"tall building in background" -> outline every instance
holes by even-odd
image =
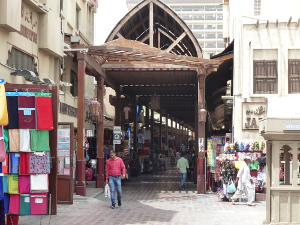
[[[223,29],[223,0],[160,0],[163,2],[179,15],[190,28],[199,42],[201,47],[204,52],[204,59],[210,56],[221,52],[224,50]],[[130,10],[143,0],[126,0],[129,11]]]

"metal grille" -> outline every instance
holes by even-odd
[[[253,86],[253,90],[254,94],[276,94],[278,91],[278,80],[277,65],[277,61],[270,61],[258,60],[253,63],[254,67]]]
[[[300,61],[299,59],[297,60],[289,60],[288,71],[288,73],[289,93],[300,93]]]

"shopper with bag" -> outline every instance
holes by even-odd
[[[121,179],[125,179],[126,173],[126,168],[124,163],[122,159],[116,156],[116,154],[114,151],[110,151],[110,157],[106,162],[106,184],[110,183],[109,184],[110,190],[111,203],[112,202],[111,208],[114,209],[116,204],[115,197],[115,191],[117,191],[117,194],[118,206],[122,206],[121,199],[122,190],[121,187]]]
[[[189,169],[189,165],[188,160],[183,156],[185,156],[185,152],[184,151],[181,155],[181,157],[177,162],[176,174],[178,174],[178,169],[181,177],[181,179],[180,190],[185,189],[185,183],[187,175],[187,169]]]
[[[232,204],[235,204],[235,202],[237,199],[242,197],[242,196],[244,192],[248,200],[247,205],[250,206],[255,206],[255,204],[253,203],[255,199],[255,186],[250,174],[250,170],[249,166],[250,162],[251,161],[249,157],[245,157],[244,161],[246,161],[244,163],[241,167],[237,175],[236,183],[238,183],[237,190],[231,199]]]

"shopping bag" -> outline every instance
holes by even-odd
[[[105,197],[111,198],[110,197],[110,188],[108,184],[106,184],[105,189]]]
[[[0,111],[0,125],[7,125],[9,121],[8,120],[7,102],[5,90],[5,88],[4,84],[0,84],[0,106],[1,104]]]
[[[234,182],[231,180],[230,179],[227,185],[227,189],[226,187],[227,191],[227,194],[231,194],[235,192],[236,190],[236,188]]]

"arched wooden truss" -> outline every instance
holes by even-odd
[[[197,40],[189,28],[180,17],[165,4],[158,0],[153,0],[149,1],[143,1],[134,8],[126,15],[121,20],[115,27],[108,37],[106,41],[107,42],[120,38],[135,40],[174,54],[190,56],[202,58],[202,50]]]

